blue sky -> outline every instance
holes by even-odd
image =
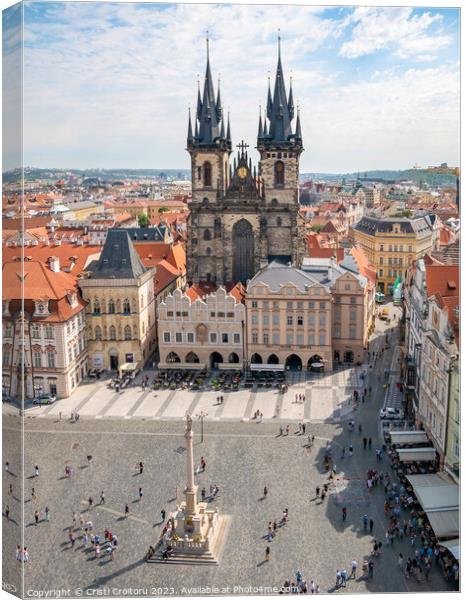
[[[189,156],[185,151],[188,104],[195,105],[198,73],[203,80],[205,65],[205,30],[210,32],[211,64],[215,81],[220,73],[223,105],[230,110],[234,143],[243,139],[254,146],[260,104],[265,104],[268,71],[274,76],[277,52],[277,29],[281,28],[283,65],[287,75],[292,74],[295,101],[300,103],[305,151],[302,157],[302,170],[335,172],[381,168],[400,168],[444,162],[459,164],[459,13],[458,9],[357,7],[324,8],[303,6],[88,3],[25,3],[24,71],[25,164],[37,166],[77,167],[189,168]]]

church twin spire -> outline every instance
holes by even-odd
[[[278,57],[273,96],[272,95],[269,76],[267,100],[264,120],[260,113],[258,131],[258,144],[263,146],[290,145],[302,148],[302,136],[299,109],[296,120],[295,131],[292,131],[292,123],[295,113],[291,76],[290,81],[289,93],[287,96],[281,59],[281,39],[279,34],[278,39]],[[196,147],[225,146],[230,152],[232,147],[230,123],[228,115],[226,130],[220,91],[220,79],[218,83],[217,96],[215,94],[210,65],[209,46],[208,36],[206,40],[207,50],[207,59],[203,93],[202,97],[199,81],[194,133],[191,118],[191,111],[189,110],[187,143],[189,148]]]
[[[224,144],[231,151],[231,137],[229,120],[228,116],[227,132],[225,136],[225,127],[220,90],[220,79],[218,83],[217,96],[215,94],[210,65],[209,46],[209,40],[208,36],[206,40],[207,50],[207,59],[203,93],[201,98],[200,85],[198,81],[198,92],[194,135],[193,132],[191,118],[191,111],[189,110],[187,143],[188,147],[201,146],[216,146]]]

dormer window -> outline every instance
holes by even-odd
[[[71,308],[75,308],[78,304],[77,295],[76,293],[70,293],[66,295]]]
[[[2,313],[4,316],[8,316],[10,315],[9,308],[9,300],[4,300],[2,306]]]
[[[49,309],[49,300],[36,300],[35,303],[35,309],[33,317],[34,316],[42,316],[44,317],[49,315],[50,314]]]

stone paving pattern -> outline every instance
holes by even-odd
[[[84,418],[78,424],[54,419],[25,419],[25,545],[29,548],[30,560],[25,566],[25,594],[30,590],[68,589],[74,598],[83,590],[101,590],[108,586],[107,595],[116,595],[112,588],[142,590],[138,595],[192,594],[188,588],[211,585],[239,594],[235,586],[280,586],[299,569],[306,579],[318,582],[322,592],[334,591],[335,571],[344,567],[349,571],[353,557],[360,563],[370,554],[372,536],[363,532],[362,517],[365,512],[375,521],[374,536],[383,541],[386,526],[383,491],[376,488],[369,498],[362,480],[368,468],[389,469],[388,461],[375,462],[375,450],[380,435],[379,410],[386,392],[378,382],[391,357],[389,352],[370,375],[374,393],[352,416],[374,440],[372,451],[364,451],[358,432],[350,433],[344,421],[308,423],[305,437],[295,434],[297,423],[290,417],[291,435],[277,438],[278,425],[275,421],[253,422],[207,421],[204,425],[204,443],[200,442],[199,423],[195,421],[195,463],[204,455],[208,469],[196,477],[200,488],[216,483],[221,490],[213,505],[233,518],[219,566],[194,566],[144,563],[143,557],[149,545],[154,543],[161,530],[160,509],[174,510],[176,493],[182,490],[185,475],[184,424],[181,419],[190,403],[186,401],[179,410],[179,420]],[[396,541],[393,547],[384,546],[382,556],[377,558],[373,580],[360,580],[361,571],[341,592],[394,592],[448,590],[452,588],[434,568],[430,582],[406,580],[395,561],[400,550],[407,558],[413,551],[406,541]],[[71,549],[67,533],[75,510],[92,519],[95,531],[102,535],[106,527],[118,535],[120,544],[114,562],[105,557],[95,560],[93,551],[83,549],[80,538]],[[14,554],[20,531],[19,479],[7,474],[3,479],[4,499],[8,498],[8,484],[13,481],[15,497],[9,497],[11,521],[3,520],[4,580],[20,588],[19,568]],[[322,503],[313,499],[315,486],[326,481],[322,466],[325,443],[331,439],[339,477],[330,497]],[[4,460],[8,455],[13,471],[18,472],[17,446],[21,422],[17,416],[5,415],[4,420]],[[289,508],[289,521],[271,543],[271,561],[264,562],[268,521],[281,518],[283,508]],[[87,512],[86,501],[90,495],[98,503],[101,490],[106,492],[106,503]],[[355,445],[354,457],[339,460],[341,446]],[[342,502],[348,506],[348,521],[341,522]],[[201,394],[196,402],[207,407],[213,401]],[[314,448],[307,448],[307,433],[316,435]],[[314,383],[305,394],[323,396]],[[140,476],[134,467],[142,459],[145,472]],[[64,478],[65,464],[73,468],[72,478]],[[50,507],[50,523],[43,521],[45,505]],[[33,513],[38,508],[42,520],[36,527]],[[124,503],[131,506],[131,517],[124,518]],[[40,466],[40,478],[31,478],[36,464]],[[266,499],[261,499],[264,484],[270,489]],[[138,501],[138,487],[143,486],[144,500]],[[158,410],[168,398],[163,395],[157,401]],[[87,454],[94,456],[91,465],[87,466]],[[37,499],[30,499],[33,485]],[[136,412],[143,410],[144,398]]]

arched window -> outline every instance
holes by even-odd
[[[276,223],[278,227],[282,226],[282,221],[281,217],[277,217]]]
[[[108,311],[110,314],[114,314],[115,312],[115,304],[113,299],[110,299],[108,303]]]
[[[206,249],[206,253],[209,257],[211,254],[211,249],[212,248],[208,247]]]
[[[204,187],[211,187],[212,185],[212,167],[210,162],[206,161],[204,164],[203,172],[204,174]]]
[[[272,198],[271,202],[271,206],[277,206],[278,204],[278,200],[276,198]]]
[[[131,310],[130,306],[130,302],[129,299],[124,299],[123,304],[123,313],[126,314],[130,314]]]
[[[127,325],[124,330],[124,339],[127,340],[131,340],[131,327],[128,325]]]
[[[275,164],[274,168],[275,176],[275,185],[282,185],[284,184],[285,176],[285,166],[283,162],[281,161],[276,161]]]
[[[100,314],[101,310],[100,309],[100,302],[98,299],[94,299],[94,308],[93,310],[94,314]]]
[[[97,326],[95,329],[95,340],[97,341],[101,341],[102,337],[102,331],[100,326]]]
[[[209,199],[206,197],[204,197],[202,201],[203,206],[207,206],[209,203]]]
[[[110,340],[116,340],[116,330],[114,326],[112,324],[109,329],[109,334]]]
[[[211,240],[211,233],[209,229],[205,229],[203,234],[203,238],[206,242],[207,241]]]

